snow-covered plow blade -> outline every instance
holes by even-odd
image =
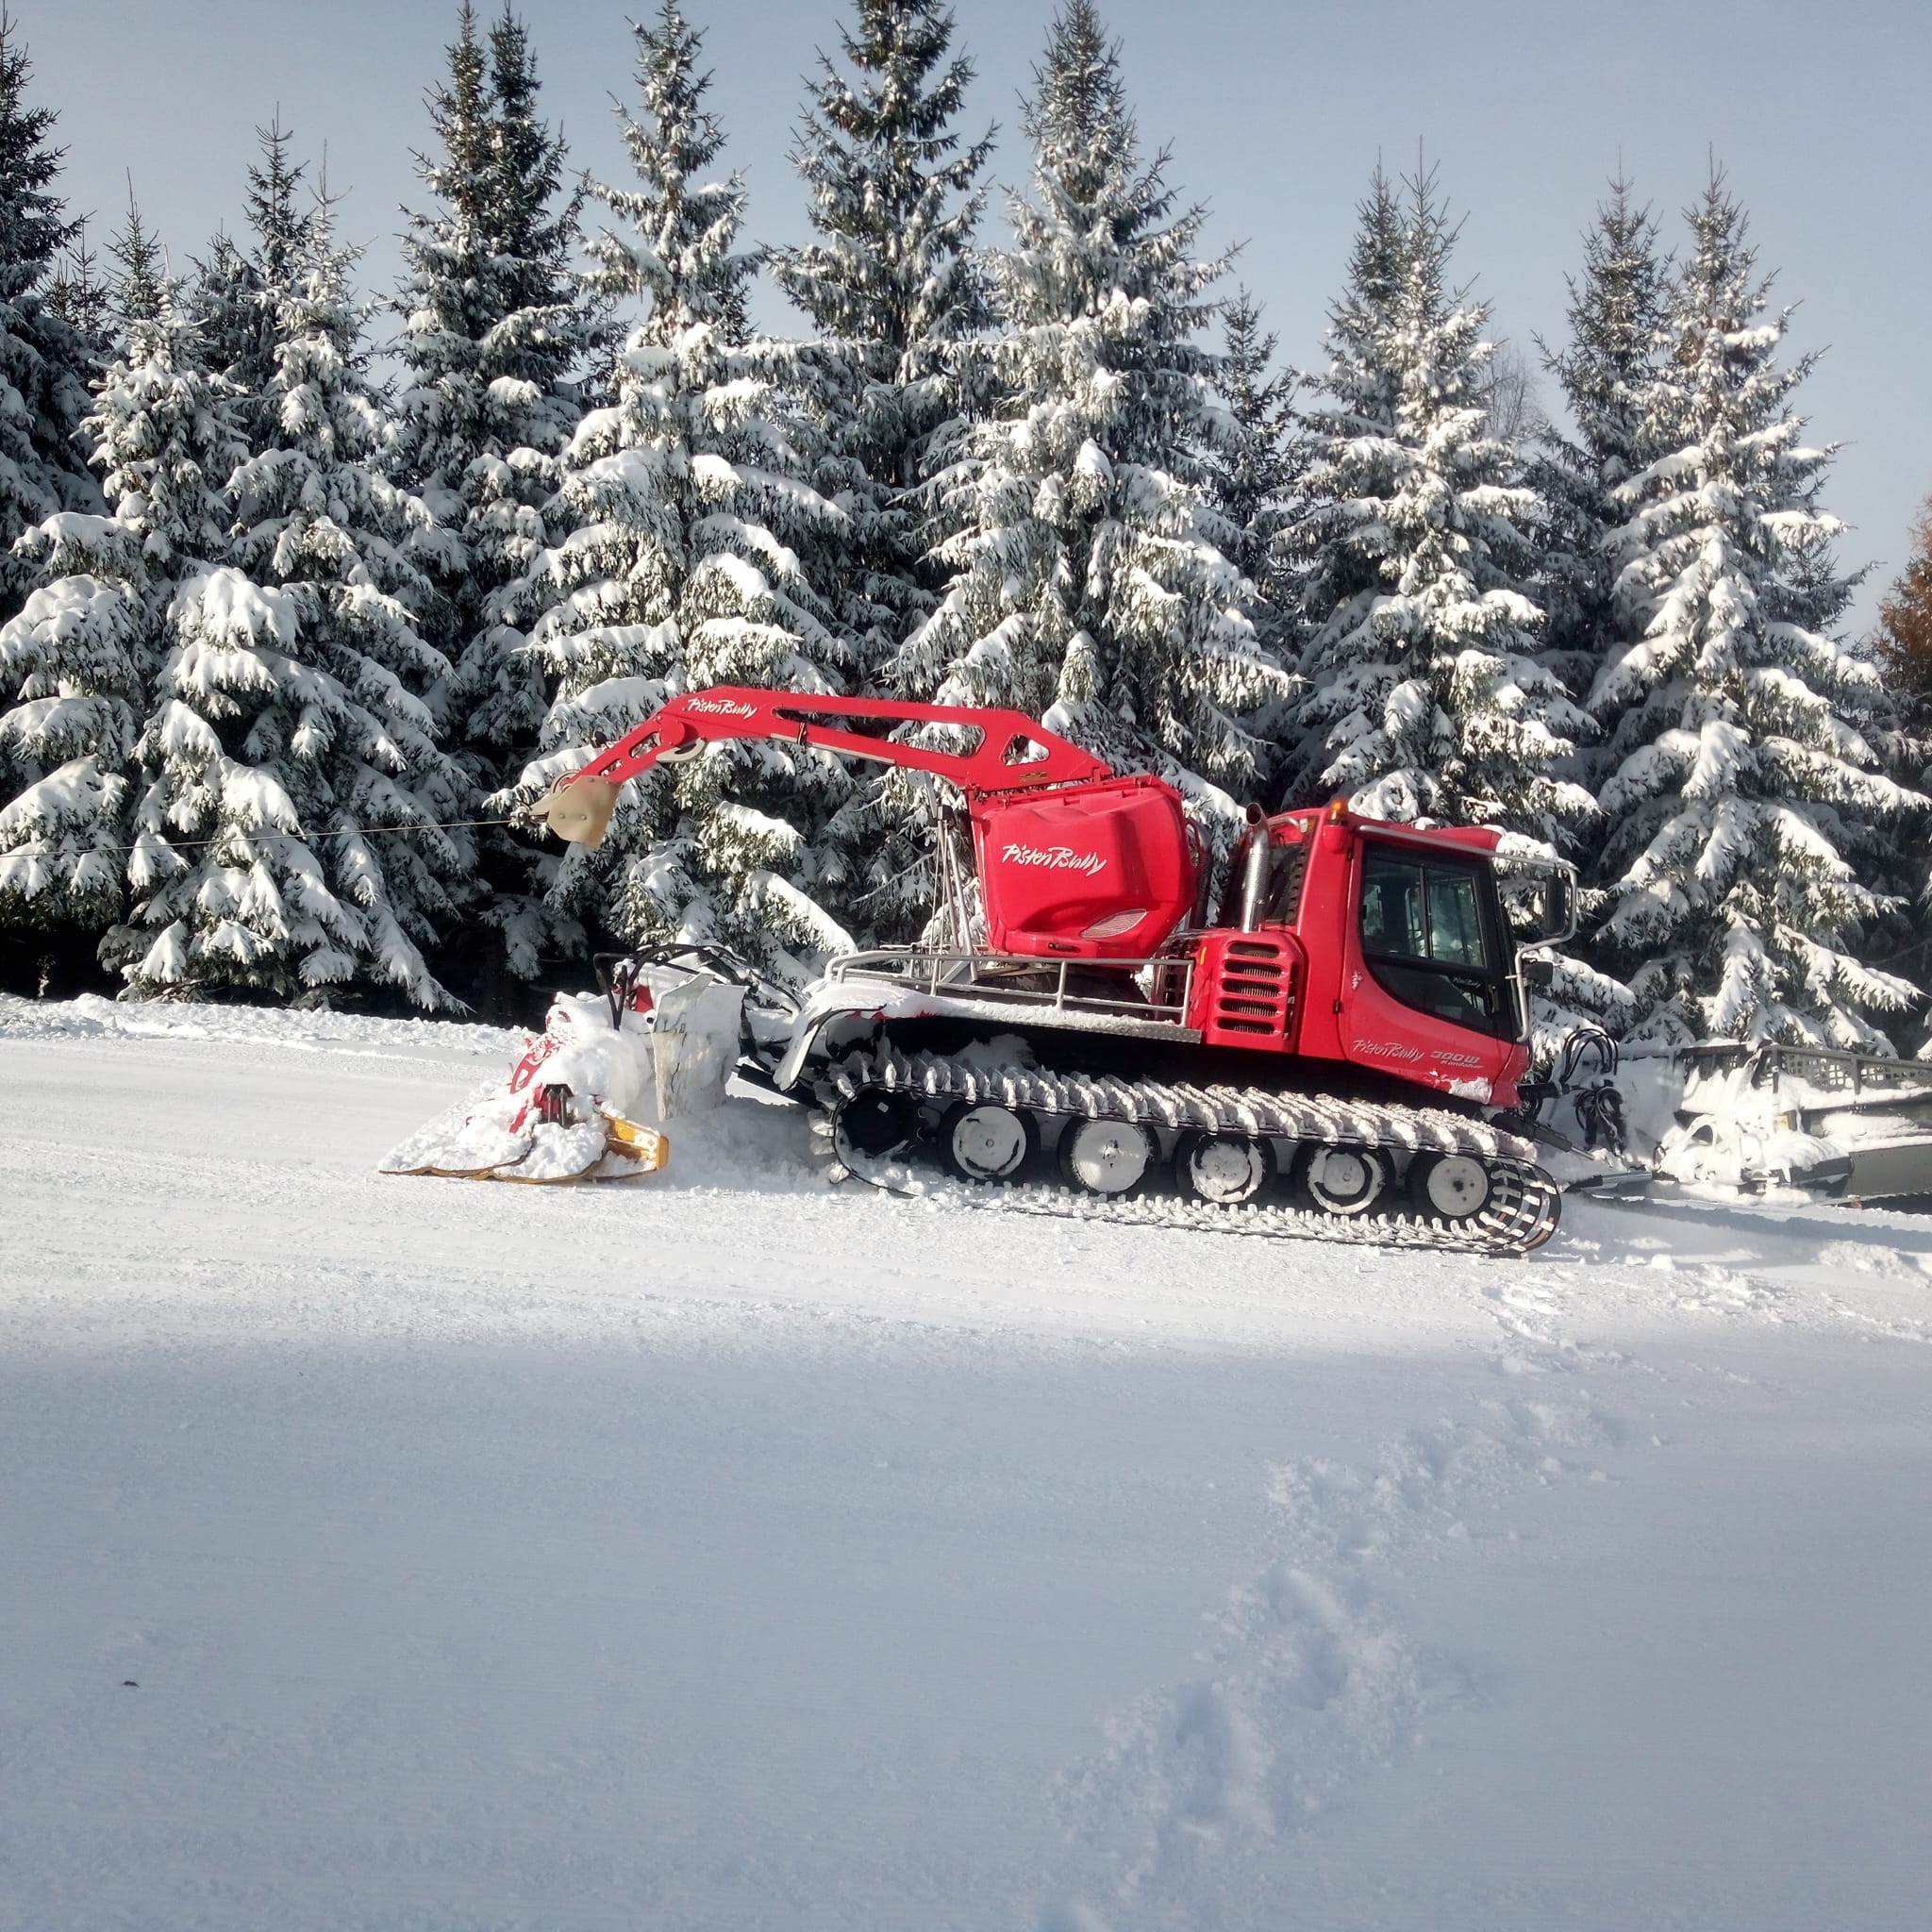
[[[533,1038],[504,1083],[462,1103],[420,1129],[381,1161],[380,1172],[544,1184],[639,1178],[664,1169],[671,1152],[663,1122],[718,1107],[738,1057],[742,989],[689,970],[625,962],[604,996],[558,994],[549,1010],[543,1034]]]

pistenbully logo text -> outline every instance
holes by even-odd
[[[1001,856],[1006,862],[1016,865],[1075,873],[1091,875],[1105,869],[1108,862],[1102,855],[1094,852],[1076,852],[1065,845],[1043,848],[1019,843],[1009,843],[1003,846]]]

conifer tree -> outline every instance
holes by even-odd
[[[103,274],[99,257],[88,242],[86,218],[75,222],[73,237],[61,255],[47,285],[46,305],[50,313],[74,330],[83,349],[82,372],[92,380],[102,365],[101,359],[109,346],[113,307],[113,289]]]
[[[41,578],[23,609],[0,633],[0,676],[20,700],[0,716],[0,774],[10,801],[0,813],[0,897],[42,924],[63,923],[97,931],[123,913],[130,889],[137,897],[165,880],[181,863],[168,846],[164,802],[144,789],[136,748],[143,734],[168,736],[175,714],[155,709],[157,685],[175,637],[176,592],[207,572],[225,545],[228,515],[219,484],[243,454],[230,391],[197,365],[193,331],[164,299],[158,313],[130,323],[125,355],[108,370],[85,428],[112,513],[58,512],[23,538],[17,552]]]
[[[591,244],[606,292],[642,308],[618,358],[610,402],[588,414],[566,450],[558,512],[572,525],[504,599],[505,616],[527,622],[532,651],[556,682],[540,757],[517,790],[526,799],[676,692],[724,681],[815,691],[837,690],[845,664],[800,560],[841,518],[807,480],[812,458],[784,388],[796,377],[796,355],[748,334],[745,295],[758,258],[738,248],[744,197],[741,177],[718,173],[724,137],[697,63],[702,41],[670,0],[635,31],[642,113],[619,112],[639,185],[591,191],[630,238],[607,225]],[[853,790],[844,767],[827,755],[747,743],[715,747],[691,763],[659,767],[627,788],[604,847],[573,849],[559,868],[552,903],[636,943],[679,938],[718,940],[776,965],[784,946],[823,947],[844,938],[827,912],[848,892],[850,832],[839,816]]]
[[[1932,499],[1928,499],[1912,527],[1913,553],[1906,568],[1889,592],[1881,608],[1878,639],[1879,654],[1894,688],[1908,694],[1921,709],[1932,701]]]
[[[192,256],[183,297],[184,313],[193,325],[207,368],[221,377],[238,396],[248,392],[249,381],[262,376],[258,362],[260,319],[259,286],[243,248],[224,229],[210,239],[206,257]]]
[[[1932,502],[1927,502],[1912,527],[1912,556],[1882,602],[1872,652],[1884,682],[1885,704],[1870,738],[1887,774],[1922,796],[1932,791]],[[1873,879],[1900,902],[1882,933],[1874,933],[1863,952],[1866,960],[1901,973],[1923,991],[1932,987],[1932,876],[1924,855],[1932,848],[1932,798],[1924,804],[1913,803],[1891,826],[1884,864]],[[1923,1008],[1915,1017],[1924,1030],[1919,1057],[1932,1058],[1932,1031]]]
[[[0,927],[27,923],[98,933],[122,912],[134,786],[130,765],[154,667],[148,575],[139,536],[125,525],[80,512],[58,512],[21,539],[20,555],[46,576],[0,632],[0,674],[12,703],[0,715]]]
[[[244,203],[251,243],[245,250],[225,233],[216,234],[206,259],[196,258],[188,302],[206,364],[230,386],[238,399],[239,418],[252,448],[264,447],[271,436],[279,404],[274,392],[281,310],[307,267],[318,220],[303,189],[307,165],[292,158],[293,132],[281,125],[278,111],[269,125],[257,127],[259,159],[247,168]]]
[[[1016,706],[1126,768],[1159,763],[1184,781],[1251,793],[1261,777],[1260,747],[1248,722],[1283,683],[1261,651],[1246,607],[1255,591],[1224,551],[1236,535],[1212,504],[1205,455],[1214,437],[1211,388],[1219,361],[1198,340],[1215,311],[1209,291],[1223,265],[1194,257],[1203,211],[1177,208],[1162,154],[1143,162],[1117,55],[1090,0],[1069,0],[1054,19],[1024,121],[1034,145],[1032,200],[1012,200],[1016,245],[991,264],[1004,330],[988,351],[995,399],[941,483],[950,531],[937,554],[953,575],[941,605],[902,653],[898,675],[908,690],[956,702]]]
[[[1629,520],[1617,491],[1649,465],[1657,452],[1649,445],[1646,407],[1665,347],[1668,268],[1659,251],[1656,218],[1633,200],[1630,184],[1620,175],[1584,239],[1584,271],[1570,280],[1569,340],[1560,352],[1543,351],[1544,365],[1557,379],[1568,405],[1574,434],[1546,430],[1533,477],[1549,513],[1537,587],[1548,611],[1547,656],[1574,696],[1586,696],[1610,653],[1634,636],[1629,608],[1618,597],[1619,535]],[[1595,762],[1585,747],[1585,771]]]
[[[88,408],[92,356],[83,333],[48,299],[61,256],[80,233],[79,223],[68,221],[56,191],[63,152],[52,144],[56,112],[27,104],[32,65],[12,19],[0,10],[0,620],[13,616],[26,589],[26,575],[10,552],[24,532],[62,508],[99,509],[100,494],[86,467],[80,425]]]
[[[417,159],[435,211],[411,217],[402,300],[408,377],[396,403],[396,471],[435,519],[414,542],[437,596],[425,613],[430,638],[453,659],[456,673],[442,700],[450,747],[479,797],[512,779],[540,732],[545,710],[542,678],[515,628],[497,621],[492,601],[546,546],[545,507],[560,480],[559,456],[582,413],[578,369],[595,339],[594,318],[571,261],[582,192],[564,192],[565,144],[539,117],[539,82],[525,27],[507,8],[484,36],[469,5],[462,7],[446,81],[431,92],[430,111],[440,153]],[[477,917],[502,934],[504,961],[522,977],[535,976],[547,926],[535,858],[505,834],[486,833],[481,865],[487,891]],[[492,981],[493,954],[477,962],[485,986]]]
[[[1691,249],[1672,294],[1668,350],[1649,396],[1646,430],[1659,455],[1622,490],[1630,512],[1622,581],[1640,601],[1641,632],[1606,665],[1591,699],[1616,763],[1601,795],[1612,829],[1605,854],[1617,902],[1602,934],[1610,959],[1629,968],[1645,1032],[1671,1041],[1708,1035],[1887,1050],[1870,1016],[1899,1013],[1916,997],[1906,982],[1858,963],[1860,938],[1893,908],[1866,880],[1881,875],[1885,826],[1914,799],[1885,774],[1870,733],[1880,713],[1880,683],[1869,655],[1829,634],[1850,588],[1830,561],[1830,543],[1843,527],[1818,504],[1832,451],[1807,447],[1790,400],[1815,358],[1778,362],[1791,310],[1770,311],[1741,208],[1717,175],[1690,215]]]
[[[1540,509],[1534,491],[1509,481],[1513,458],[1488,431],[1486,310],[1447,280],[1455,234],[1429,175],[1412,179],[1401,193],[1378,170],[1362,208],[1346,292],[1331,314],[1330,361],[1308,416],[1307,508],[1295,532],[1307,566],[1304,730],[1287,787],[1305,797],[1339,791],[1367,814],[1395,820],[1495,825],[1550,844],[1562,841],[1591,808],[1588,792],[1558,774],[1583,720],[1539,658],[1541,611],[1523,588],[1533,562],[1528,532]]]
[[[1224,356],[1213,384],[1227,417],[1219,446],[1209,456],[1209,474],[1214,505],[1234,534],[1226,547],[1229,558],[1255,588],[1254,617],[1262,648],[1279,662],[1291,656],[1297,590],[1291,558],[1281,540],[1292,520],[1302,461],[1293,401],[1300,380],[1296,371],[1276,365],[1277,335],[1265,329],[1259,302],[1243,287],[1224,311]]]
[[[418,634],[412,608],[424,590],[406,547],[422,508],[379,475],[385,425],[367,376],[359,316],[345,284],[353,255],[332,244],[325,200],[307,221],[306,258],[278,265],[290,285],[275,310],[274,426],[266,445],[235,469],[226,492],[236,532],[224,558],[185,577],[169,605],[170,648],[137,756],[155,774],[140,816],[156,843],[144,902],[104,949],[140,992],[163,993],[227,985],[314,998],[353,980],[397,988],[422,1008],[451,1004],[422,956],[454,908],[449,883],[467,870],[468,846],[441,824],[462,815],[461,777],[437,744],[425,691],[449,666]]]
[[[147,226],[131,194],[126,225],[110,239],[108,253],[119,273],[108,304],[109,320],[123,342],[131,341],[133,328],[139,324],[156,322],[177,305],[180,293],[178,280],[168,275],[164,251],[158,237]]]
[[[811,192],[815,242],[778,253],[774,276],[838,353],[816,383],[827,418],[828,477],[850,522],[835,572],[841,626],[857,649],[863,675],[879,670],[931,603],[923,533],[911,494],[926,478],[932,442],[957,412],[959,396],[946,368],[945,349],[976,334],[991,320],[986,290],[971,244],[987,195],[977,181],[992,146],[992,130],[963,148],[955,125],[974,70],[964,56],[947,59],[956,25],[942,0],[857,0],[857,27],[840,30],[846,72],[824,58],[791,158]]]

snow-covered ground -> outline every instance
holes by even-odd
[[[666,1174],[601,1191],[377,1177],[386,1149],[508,1058],[511,1035],[424,1023],[11,1002],[0,1018],[0,1924],[43,1932],[389,1928],[991,1928],[1018,1932],[1608,1927],[1840,1932],[1932,1922],[1932,1221],[1851,1212],[1567,1205],[1564,1234],[1530,1261],[1504,1262],[1019,1218],[824,1186],[798,1114],[747,1101],[679,1132]]]

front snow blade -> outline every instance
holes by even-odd
[[[527,1149],[521,1159],[496,1168],[481,1178],[530,1185],[558,1185],[596,1177],[609,1149],[603,1122],[562,1124],[539,1123],[526,1129]]]

